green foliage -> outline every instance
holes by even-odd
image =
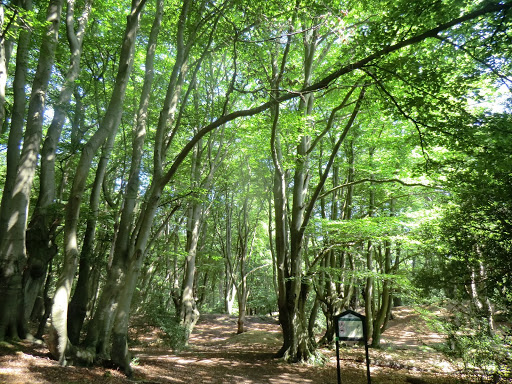
[[[480,382],[493,383],[502,383],[509,382],[512,378],[512,332],[508,327],[495,333],[489,331],[487,319],[471,317],[462,311],[458,311],[447,321],[443,319],[429,320],[431,326],[445,336],[445,343],[440,346],[440,350],[453,360],[456,365],[461,360],[463,367],[462,374],[472,379],[476,379]]]
[[[152,324],[160,328],[166,335],[165,342],[167,346],[178,352],[185,348],[188,340],[187,329],[181,325],[175,314],[172,313],[160,306],[146,308],[146,314],[149,318]]]
[[[277,310],[277,298],[275,290],[267,283],[271,283],[270,278],[265,278],[267,284],[257,282],[255,278],[251,283],[251,294],[248,299],[248,306],[253,309],[254,309],[257,314],[262,315],[267,315]]]
[[[319,233],[329,233],[347,244],[370,240],[382,240],[391,239],[395,240],[400,239],[407,230],[406,223],[407,218],[391,217],[366,217],[364,218],[341,221],[327,220],[319,220],[317,221],[321,228]]]
[[[464,285],[472,268],[485,264],[489,276],[482,291],[504,309],[512,305],[512,173],[510,113],[477,115],[485,101],[492,100],[496,86],[507,83],[511,68],[510,12],[496,12],[456,26],[433,37],[375,58],[331,81],[312,96],[315,102],[306,113],[298,107],[309,95],[298,92],[306,82],[306,50],[317,44],[309,81],[314,82],[393,45],[489,3],[464,0],[416,0],[340,2],[308,0],[300,1],[191,2],[185,22],[185,47],[179,47],[177,29],[182,2],[166,1],[162,29],[158,40],[144,152],[135,211],[130,220],[130,247],[144,237],[137,234],[140,227],[153,220],[150,247],[146,250],[140,300],[152,320],[168,335],[171,347],[181,349],[187,334],[168,310],[185,270],[187,230],[178,216],[186,214],[188,206],[204,205],[197,261],[195,294],[205,310],[222,311],[225,286],[241,283],[226,281],[246,276],[250,291],[248,306],[264,313],[277,309],[271,250],[276,240],[272,214],[273,163],[268,144],[273,114],[262,108],[257,115],[227,122],[203,137],[196,149],[203,152],[203,167],[196,179],[191,181],[192,155],[183,162],[160,196],[152,196],[149,184],[160,176],[152,173],[154,164],[162,162],[165,173],[194,135],[210,122],[267,102],[277,94],[298,96],[280,104],[277,134],[282,155],[281,163],[288,188],[298,190],[292,178],[295,170],[304,167],[309,190],[304,186],[304,203],[307,207],[336,142],[343,131],[363,83],[367,92],[359,113],[339,152],[305,231],[304,263],[296,268],[325,283],[363,285],[366,278],[373,278],[378,291],[385,281],[404,298],[467,298]],[[120,59],[124,24],[131,2],[106,0],[95,2],[84,41],[83,63],[73,101],[66,107],[67,118],[57,150],[57,184],[63,184],[58,198],[66,203],[81,149],[105,119]],[[131,160],[132,127],[143,81],[148,38],[155,10],[150,1],[142,13],[121,122],[103,184],[103,201],[98,216],[95,250],[100,255],[107,254],[116,237]],[[23,27],[33,30],[26,88],[30,89],[39,46],[44,30],[44,5],[35,4],[33,11],[17,11],[6,5],[6,20],[14,20],[4,39],[15,39]],[[70,57],[63,24],[47,101],[48,111],[55,104]],[[488,365],[480,355],[462,356],[471,343],[493,349],[498,341],[473,334],[460,340],[459,354],[473,366]],[[185,53],[191,57],[178,71],[173,113],[164,101],[173,65]],[[387,179],[423,180],[426,166],[443,191],[379,181]],[[93,217],[85,194],[78,229],[78,245],[88,218]],[[166,117],[167,130],[158,134],[168,142],[161,148],[155,148],[159,116]],[[297,156],[296,147],[305,136],[315,143],[305,156]],[[331,113],[353,88],[346,107],[339,110],[330,129],[325,132]],[[156,215],[146,222],[143,215],[153,198],[161,200]],[[175,224],[166,223],[168,212],[180,204]],[[365,259],[370,243],[375,251],[373,265],[369,269]],[[49,217],[61,218],[61,204],[49,207]],[[13,82],[15,52],[10,61],[8,89]],[[282,68],[279,89],[271,89],[272,80]],[[394,265],[387,269],[382,256],[385,248]],[[251,246],[243,263],[240,250],[243,243]],[[1,152],[8,146],[6,131],[0,137]],[[6,159],[0,157],[0,177],[5,175]],[[220,158],[224,161],[214,176],[212,165]],[[293,193],[284,198],[293,212]],[[105,274],[106,259],[95,265]],[[12,104],[12,91],[7,89],[8,110]],[[453,335],[465,334],[466,330],[450,329]],[[90,172],[87,185],[91,185],[96,172]],[[340,184],[366,181],[339,189]],[[328,248],[333,264],[325,262]],[[426,221],[441,212],[442,219]],[[201,183],[211,175],[211,183]]]
[[[329,361],[329,356],[325,355],[325,354],[318,350],[315,350],[309,357],[306,363],[315,366],[325,366]]]

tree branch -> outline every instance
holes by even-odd
[[[359,112],[365,93],[366,83],[360,93],[358,99],[351,116],[333,149],[330,157],[319,182],[316,187],[305,210],[304,217],[300,230],[299,236],[302,237],[310,219],[315,204],[319,197],[320,193],[324,186],[333,163],[341,145],[353,124],[357,115]]]
[[[348,102],[350,97],[354,91],[360,84],[356,83],[351,88],[341,103],[336,107],[332,110],[325,128],[320,135],[317,136],[311,145],[309,150],[307,152],[307,156],[311,153],[319,142],[324,136],[333,126],[335,116],[338,111],[344,108],[349,105]]]
[[[343,184],[335,187],[327,191],[319,196],[319,198],[322,198],[337,190],[347,187],[368,182],[379,184],[386,183],[398,183],[402,185],[410,187],[417,186],[428,188],[437,189],[441,189],[438,187],[420,183],[408,183],[396,178],[390,179],[377,180],[369,178],[366,178]]]
[[[435,37],[443,42],[447,43],[458,49],[462,50],[464,52],[474,60],[484,66],[488,69],[499,78],[503,81],[504,85],[508,88],[509,91],[512,91],[512,79],[507,76],[502,74],[491,65],[484,60],[477,57],[462,45],[460,45],[452,41],[445,37],[437,36]]]
[[[425,149],[425,143],[423,133],[420,128],[420,125],[429,128],[434,128],[419,121],[414,118],[403,109],[395,98],[384,86],[381,81],[377,79],[376,75],[371,72],[367,70],[365,72],[376,81],[376,85],[386,94],[398,110],[400,114],[404,116],[405,118],[413,123],[418,133],[420,141],[420,144],[424,158],[428,162],[429,158],[427,153]]]
[[[266,110],[275,105],[298,97],[306,93],[313,92],[326,88],[334,81],[343,75],[350,73],[357,69],[360,69],[374,60],[405,47],[419,43],[429,38],[434,38],[441,32],[449,29],[457,25],[477,18],[487,14],[503,11],[512,8],[512,2],[504,4],[497,3],[490,4],[476,11],[467,14],[431,29],[413,37],[402,41],[396,44],[387,46],[380,50],[366,57],[351,64],[346,65],[335,71],[316,83],[304,88],[300,91],[286,94],[255,107],[248,109],[236,111],[222,116],[216,120],[202,128],[182,149],[176,157],[172,165],[160,182],[164,185],[167,184],[177,171],[179,167],[193,148],[197,142],[209,132],[233,120],[243,117],[253,116]]]

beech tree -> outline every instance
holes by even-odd
[[[441,164],[440,144],[452,150],[467,132],[480,135],[487,123],[477,119],[470,104],[480,97],[478,90],[509,82],[510,64],[509,49],[510,3],[486,2],[479,4],[399,1],[392,4],[372,0],[351,4],[296,0],[269,2],[132,0],[121,2],[68,0],[62,17],[62,1],[52,0],[43,5],[20,0],[7,8],[0,50],[0,121],[4,104],[7,132],[0,138],[8,156],[0,164],[4,180],[0,218],[0,340],[26,336],[25,323],[37,295],[53,293],[49,349],[62,365],[82,359],[88,362],[110,359],[128,375],[132,373],[127,335],[131,311],[141,305],[132,299],[151,298],[150,283],[157,280],[169,289],[165,304],[191,333],[209,287],[223,286],[222,301],[238,295],[239,331],[243,331],[244,311],[256,294],[252,277],[264,273],[276,294],[284,345],[277,354],[290,361],[308,360],[315,352],[314,327],[320,307],[327,320],[324,342],[332,341],[332,316],[348,306],[364,305],[375,347],[386,325],[402,268],[407,271],[407,249],[400,237],[409,230],[398,224],[409,210],[419,210],[442,184],[426,172]],[[493,259],[482,237],[473,234],[475,260]],[[479,208],[467,205],[452,217],[458,222]],[[273,257],[272,275],[265,267],[263,253]],[[48,272],[50,260],[58,266],[59,276]],[[488,214],[493,222],[507,223],[507,218]],[[165,265],[166,276],[159,275],[154,264]],[[462,199],[473,191],[470,187],[458,190]],[[66,38],[57,36],[60,25],[67,30]]]
[[[27,114],[27,121],[25,129],[22,149],[16,165],[16,174],[12,176],[15,180],[5,197],[1,209],[6,211],[7,226],[1,237],[0,251],[2,266],[2,284],[0,291],[4,294],[0,306],[2,310],[2,317],[0,321],[0,339],[16,335],[23,338],[26,336],[24,316],[24,298],[22,282],[22,275],[24,271],[27,257],[26,250],[26,233],[30,196],[37,165],[43,128],[43,117],[48,86],[55,56],[62,5],[62,1],[56,0],[48,4],[46,20],[48,25],[41,47],[37,69],[34,79]]]

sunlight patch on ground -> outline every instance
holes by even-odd
[[[205,360],[201,360],[197,363],[204,365],[211,365],[215,364],[219,362],[218,360],[216,361],[214,361],[210,359],[203,359]]]
[[[195,363],[199,360],[197,359],[192,359],[174,358],[168,359],[172,361],[173,361],[178,364],[190,364]]]
[[[160,368],[154,366],[148,367],[141,366],[135,368],[135,371],[145,372],[148,377],[152,377],[159,380],[156,382],[160,382],[163,379],[169,380],[172,383],[189,383],[190,381],[177,377],[172,369],[169,369],[168,364],[164,367]],[[150,368],[150,371],[147,369]]]
[[[0,374],[0,378],[2,378],[2,376],[4,376],[8,374],[12,374],[17,375],[15,374],[19,374],[24,370],[21,368],[12,367],[4,368],[2,366]],[[0,381],[2,383],[5,381],[1,380]]]
[[[285,373],[276,378],[271,378],[269,379],[269,383],[276,384],[281,384],[298,383],[298,382],[306,384],[307,383],[313,383],[313,381],[301,377],[296,375]]]
[[[222,317],[218,326],[217,316],[208,315],[198,324],[187,348],[180,352],[173,352],[159,340],[158,333],[143,323],[143,329],[133,328],[132,340],[136,340],[136,345],[131,350],[134,354],[134,377],[140,382],[170,384],[289,384],[293,383],[314,384],[336,383],[336,358],[332,347],[318,350],[328,358],[324,367],[285,363],[272,357],[281,343],[281,331],[277,322],[271,318],[254,317],[246,324],[248,332],[236,335],[236,318]],[[416,310],[409,308],[398,308],[393,310],[395,317],[382,337],[383,345],[381,349],[370,349],[371,371],[374,382],[382,384],[406,384],[412,376],[432,384],[454,384],[459,382],[454,376],[455,369],[431,344],[443,340],[425,327],[425,323]],[[8,350],[5,356],[0,355],[0,384],[13,384],[25,383],[44,384],[90,383],[103,384],[129,384],[134,382],[124,377],[118,370],[106,370],[100,367],[88,368],[69,367],[65,368],[59,367],[57,362],[49,358],[45,348],[32,349],[32,344],[21,344],[27,351]],[[356,345],[342,346],[340,352],[343,384],[366,384],[365,348]]]

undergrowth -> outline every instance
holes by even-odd
[[[445,336],[445,343],[436,347],[456,364],[462,365],[461,373],[472,382],[499,384],[512,382],[512,331],[508,328],[503,328],[491,332],[486,318],[474,318],[462,312],[456,312],[449,319],[427,317],[426,319],[431,328]]]
[[[187,344],[187,334],[186,329],[179,321],[174,314],[162,309],[161,307],[155,307],[146,311],[146,315],[150,318],[151,323],[156,326],[165,333],[166,337],[163,341],[165,345],[178,352],[184,349]]]

